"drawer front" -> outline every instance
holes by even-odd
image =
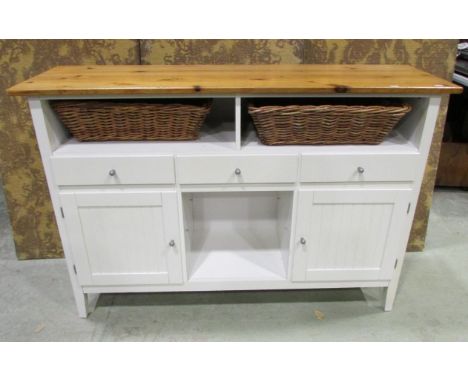
[[[178,183],[185,184],[219,184],[252,183],[296,183],[297,175],[298,156],[294,155],[272,156],[262,156],[250,155],[248,156],[180,156],[176,157],[176,173]]]
[[[103,185],[136,184],[170,184],[175,183],[173,156],[162,156],[160,157],[141,157],[115,158],[111,157],[99,158],[95,157],[89,158],[52,158],[52,164],[55,180],[58,185]]]
[[[301,182],[348,182],[371,181],[413,181],[415,176],[418,163],[420,158],[418,154],[389,155],[311,155],[303,154],[300,179]]]

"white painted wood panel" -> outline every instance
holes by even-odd
[[[290,146],[265,146],[259,142],[253,128],[243,122],[242,95],[233,95],[224,102],[214,104],[212,116],[204,123],[199,141],[186,142],[78,142],[70,137],[49,107],[47,101],[32,99],[30,103],[39,145],[64,246],[69,271],[80,315],[85,317],[87,293],[111,292],[321,288],[389,286],[386,309],[391,309],[415,206],[441,97],[418,96],[410,100],[415,110],[378,145]],[[178,216],[179,204],[187,192],[211,194],[224,191],[217,203],[193,206],[183,204],[184,223],[188,230],[184,244],[191,252],[187,255],[189,279],[184,281],[183,243],[179,239],[183,225]],[[285,191],[278,200],[271,196],[281,190]],[[254,191],[265,194],[260,198],[251,197]],[[159,191],[150,188],[152,184],[161,184]],[[301,237],[306,237],[306,245],[298,244]],[[116,177],[108,176],[111,169],[116,170]],[[65,219],[59,214],[62,205],[65,212]],[[414,204],[407,214],[408,201]],[[357,167],[363,167],[365,173],[359,174]],[[162,192],[170,187],[178,191]],[[173,238],[175,247],[167,246]],[[236,167],[242,172],[235,176]],[[72,270],[76,265],[78,276]]]
[[[215,279],[209,280],[188,280],[186,283],[177,285],[141,285],[105,286],[86,286],[82,289],[87,293],[127,293],[150,292],[173,292],[196,291],[226,291],[230,290],[234,291],[245,290],[293,290],[314,289],[337,288],[365,288],[388,287],[389,281],[351,281],[329,282],[293,282],[282,279],[272,280],[274,279],[254,280],[238,280],[222,281]]]
[[[278,193],[277,220],[276,228],[279,241],[280,248],[284,269],[288,270],[289,266],[290,250],[292,228],[293,210],[294,192],[289,192],[287,193]]]
[[[60,208],[61,204],[58,186],[54,180],[54,176],[50,158],[53,148],[60,144],[62,140],[66,140],[66,132],[51,125],[57,119],[52,116],[50,109],[46,106],[47,102],[34,98],[29,98],[29,105],[39,148],[53,207],[57,224],[61,239],[65,257],[67,268],[71,283],[77,309],[79,316],[85,318],[88,314],[92,307],[88,302],[88,295],[84,292],[74,271],[74,260],[70,248],[70,240],[67,234],[66,226],[62,217]]]
[[[411,181],[414,179],[417,167],[420,161],[420,155],[416,153],[414,154],[386,155],[373,154],[375,155],[359,155],[325,154],[318,155],[310,154],[303,154],[301,157],[301,167],[300,182],[343,182],[388,181]]]
[[[179,234],[176,192],[168,192],[140,191],[92,192],[63,192],[61,196],[67,229],[71,242],[71,249],[75,259],[78,276],[81,285],[117,285],[140,284],[165,284],[182,282],[181,252],[179,248]],[[169,245],[173,239],[174,246]]]
[[[402,237],[402,228],[407,218],[407,206],[410,199],[411,190],[328,190],[326,191],[300,191],[299,199],[292,280],[297,281],[340,281],[363,280],[390,280],[397,254],[395,243],[399,243]]]
[[[220,126],[214,129],[201,128],[199,140],[193,141],[126,141],[104,142],[80,142],[73,138],[68,139],[53,151],[54,157],[87,157],[110,156],[150,156],[156,153],[160,155],[166,154],[195,155],[206,154],[233,155],[239,152],[243,155],[247,154],[268,154],[272,155],[309,153],[314,154],[338,153],[353,154],[405,154],[418,153],[417,147],[397,131],[392,131],[380,145],[336,145],[332,146],[320,145],[305,145],[271,146],[261,144],[254,130],[247,131],[239,146],[235,134],[240,134],[231,126]]]
[[[401,228],[403,232],[401,237],[400,242],[395,243],[398,254],[397,260],[398,260],[389,285],[387,289],[385,304],[384,310],[388,311],[392,309],[404,260],[406,248],[411,229],[411,223],[412,223],[425,170],[426,163],[428,158],[432,140],[440,107],[441,100],[441,96],[435,96],[427,99],[427,107],[425,113],[421,118],[417,128],[421,132],[417,134],[419,141],[419,145],[421,156],[415,175],[413,186],[413,192],[411,196],[411,202],[412,206],[409,211],[407,220]]]
[[[146,157],[139,157],[139,156],[127,157],[52,157],[52,164],[55,180],[57,184],[62,186],[73,185],[118,185],[169,184],[175,183],[173,156]],[[111,175],[112,169],[116,174]]]
[[[254,183],[293,183],[297,180],[298,162],[297,155],[277,155],[273,156],[265,155],[251,155],[219,156],[215,155],[191,156],[180,155],[176,157],[176,172],[177,182],[183,184],[231,184]]]
[[[289,252],[292,199],[292,192],[273,192],[230,192],[192,193],[184,195],[184,218],[186,238],[186,254],[189,281],[200,280],[217,280],[221,283],[236,280],[285,280],[287,276],[287,259]]]

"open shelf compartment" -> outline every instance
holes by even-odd
[[[401,98],[402,102],[411,104],[412,109],[408,115],[404,117],[388,135],[381,144],[375,145],[300,145],[270,146],[262,144],[259,140],[251,119],[247,111],[247,104],[257,97],[233,97],[225,97],[213,98],[212,107],[200,131],[199,139],[192,141],[126,141],[94,142],[80,142],[73,138],[57,117],[46,101],[44,101],[44,109],[49,129],[49,136],[53,150],[53,155],[58,157],[81,156],[132,155],[137,152],[141,155],[176,154],[223,153],[229,154],[238,153],[267,153],[271,154],[280,153],[319,153],[326,152],[359,153],[397,153],[418,153],[428,104],[427,98],[417,97],[409,97]],[[287,98],[291,104],[297,98],[299,103],[312,102],[314,98],[292,96]],[[268,101],[275,105],[277,97],[270,97]],[[327,97],[320,97],[321,102]]]
[[[252,119],[248,112],[248,105],[281,105],[334,104],[338,103],[345,104],[366,104],[373,101],[368,97],[352,97],[348,98],[323,97],[278,97],[260,98],[254,97],[242,99],[241,110],[242,118],[241,127],[241,150],[246,153],[267,151],[280,153],[285,152],[306,152],[315,153],[340,151],[350,153],[418,153],[428,104],[427,98],[413,97],[379,97],[377,104],[383,101],[392,102],[399,104],[408,104],[412,107],[408,114],[403,117],[389,133],[380,144],[373,145],[363,144],[323,145],[319,144],[305,145],[298,144],[294,145],[265,145],[260,140]]]
[[[291,232],[291,220],[293,191],[238,191],[234,192],[205,192],[183,193],[183,207],[188,281],[211,281],[286,280],[288,272],[289,248]]]
[[[44,107],[53,138],[58,143],[53,145],[55,156],[118,155],[128,155],[137,152],[142,155],[184,153],[227,152],[235,150],[239,146],[236,142],[235,111],[235,97],[230,97],[212,99],[212,106],[200,130],[198,139],[190,141],[112,141],[90,142],[81,142],[74,138],[59,119],[48,103]],[[172,102],[177,103],[179,99],[172,99]]]

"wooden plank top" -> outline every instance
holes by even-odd
[[[72,96],[95,95],[188,95],[200,94],[227,95],[258,94],[329,94],[340,93],[363,94],[446,94],[462,92],[462,88],[450,82],[414,68],[408,65],[299,65],[110,65],[58,66],[8,89],[8,94],[26,96]]]

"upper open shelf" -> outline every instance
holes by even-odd
[[[42,101],[49,129],[49,134],[53,149],[53,155],[57,157],[132,155],[189,154],[227,154],[246,153],[251,154],[318,153],[381,154],[399,154],[418,153],[419,149],[421,136],[430,102],[428,98],[420,97],[409,97],[401,100],[412,105],[412,111],[403,118],[384,140],[381,144],[375,145],[295,145],[271,146],[262,144],[258,138],[254,125],[247,112],[246,104],[250,99],[237,97],[214,98],[212,108],[201,129],[199,139],[194,141],[129,141],[107,142],[80,142],[73,138],[59,120],[46,101]],[[303,102],[307,101],[308,97],[295,97]],[[276,98],[271,97],[272,104]]]

